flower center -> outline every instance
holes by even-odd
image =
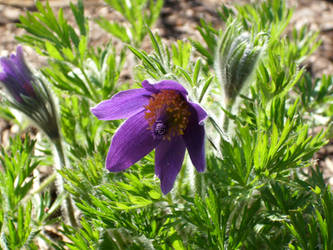
[[[146,106],[145,119],[148,121],[149,127],[153,134],[153,136],[159,139],[166,139],[170,140],[174,136],[183,135],[188,123],[188,119],[190,114],[189,107],[187,103],[184,99],[177,91],[173,90],[162,90],[161,92],[152,95],[152,97],[149,102]]]
[[[159,120],[154,123],[152,131],[154,136],[159,139],[163,138],[163,137],[167,132],[167,124],[165,122],[161,121],[160,122]]]

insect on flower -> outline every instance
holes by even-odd
[[[205,131],[203,121],[207,118],[207,113],[197,104],[192,102],[187,99],[188,94],[186,90],[182,85],[175,81],[164,80],[152,85],[146,80],[142,82],[143,88],[123,91],[115,95],[110,99],[100,103],[95,107],[91,109],[92,113],[100,120],[114,120],[127,118],[127,120],[122,124],[113,137],[106,161],[106,168],[110,171],[114,172],[126,169],[155,149],[155,173],[160,179],[162,192],[166,194],[171,190],[182,165],[186,148],[193,164],[199,173],[205,170],[205,150],[204,143]]]

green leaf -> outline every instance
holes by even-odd
[[[55,46],[53,46],[51,42],[46,41],[45,43],[46,49],[50,57],[51,57],[57,60],[63,60],[63,58]]]

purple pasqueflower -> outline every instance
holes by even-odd
[[[59,140],[59,129],[55,105],[48,89],[46,85],[42,79],[35,76],[32,73],[25,62],[23,55],[22,46],[17,46],[16,54],[13,54],[9,57],[0,57],[0,67],[2,70],[0,73],[0,80],[8,91],[11,97],[9,102],[12,107],[22,112],[39,126],[52,140]]]
[[[2,70],[0,73],[0,80],[4,85],[9,92],[17,102],[23,102],[21,95],[23,95],[34,98],[36,95],[32,84],[33,80],[33,76],[30,70],[25,63],[21,46],[17,47],[16,55],[12,54],[9,58],[4,57],[0,58],[0,63]]]
[[[155,173],[160,179],[162,192],[166,194],[171,190],[182,165],[186,148],[190,156],[192,162],[198,172],[204,171],[206,166],[204,141],[205,133],[203,122],[208,115],[198,104],[191,102],[187,99],[187,92],[185,88],[177,82],[170,80],[164,80],[152,85],[146,80],[142,82],[143,88],[123,91],[115,95],[110,99],[100,103],[95,107],[91,109],[92,113],[100,120],[114,120],[128,118],[117,131],[113,137],[106,161],[106,168],[110,171],[114,172],[126,169],[155,149]]]

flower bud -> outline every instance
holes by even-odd
[[[251,38],[250,33],[243,31],[240,25],[235,23],[231,23],[221,37],[219,44],[218,42],[217,52],[215,58],[214,64],[217,77],[221,84],[224,92],[226,105],[232,105],[239,94],[247,83],[249,78],[254,70],[261,51],[261,47],[255,45]]]
[[[22,103],[24,101],[21,96],[22,95],[29,96],[35,98],[36,96],[34,90],[32,86],[33,77],[31,72],[27,66],[24,60],[22,51],[22,47],[17,47],[17,51],[16,55],[12,54],[9,59],[4,57],[0,58],[0,64],[3,70],[0,74],[0,80],[13,98],[18,102]]]
[[[32,74],[25,61],[23,56],[22,47],[18,46],[17,48],[16,55],[12,54],[9,58],[3,57],[0,58],[0,65],[2,69],[0,73],[0,80],[8,92],[10,98],[7,98],[10,104],[15,108],[22,112],[38,125],[51,139],[55,139],[59,138],[59,130],[55,106],[52,97],[45,84],[42,80]]]

